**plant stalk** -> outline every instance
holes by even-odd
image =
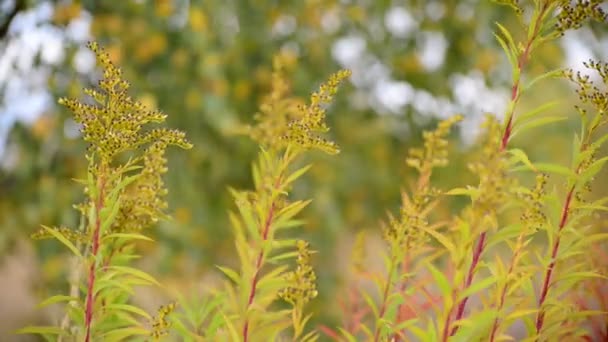
[[[97,255],[99,250],[100,242],[101,216],[101,211],[104,206],[105,197],[104,190],[106,181],[104,175],[105,167],[101,167],[100,176],[98,180],[98,196],[95,202],[95,219],[92,240],[91,254],[92,258],[89,270],[85,308],[85,330],[86,328],[85,342],[90,342],[91,336],[91,328],[93,316],[94,296],[93,294],[96,277],[96,273]]]
[[[541,6],[538,15],[533,23],[533,32],[527,41],[523,52],[518,58],[517,67],[518,71],[513,81],[511,96],[511,105],[510,110],[507,115],[507,120],[501,141],[501,145],[498,153],[502,153],[506,150],[509,141],[512,135],[514,113],[521,94],[521,75],[528,62],[533,43],[538,38],[542,21],[549,7],[549,2],[545,1]],[[471,284],[476,272],[476,268],[480,258],[484,251],[484,246],[487,236],[487,230],[480,234],[473,252],[472,261],[468,270],[464,289],[468,288]],[[464,297],[458,305],[455,321],[462,319],[468,301],[468,297]],[[451,332],[451,337],[457,332],[458,327],[454,327]]]

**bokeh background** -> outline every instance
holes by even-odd
[[[203,0],[92,0],[72,1],[2,0],[0,10],[0,340],[12,340],[8,332],[23,325],[52,319],[53,313],[36,311],[38,298],[67,290],[68,254],[54,241],[33,242],[27,237],[42,224],[76,226],[78,217],[71,205],[82,200],[82,189],[72,179],[84,176],[84,146],[75,123],[56,101],[61,96],[80,97],[82,86],[89,85],[96,75],[93,55],[83,45],[94,39],[108,50],[113,61],[122,67],[136,98],[167,113],[169,125],[185,131],[195,147],[190,151],[171,150],[167,179],[172,220],[159,224],[150,233],[158,243],[141,246],[141,267],[188,296],[214,281],[214,264],[234,264],[235,254],[227,212],[234,208],[226,189],[251,187],[250,166],[258,148],[249,138],[235,134],[239,126],[251,122],[262,97],[269,89],[273,54],[290,55],[289,75],[295,93],[305,99],[328,75],[343,67],[354,72],[327,113],[331,136],[343,149],[337,157],[314,153],[307,159],[316,165],[297,183],[292,196],[314,200],[301,216],[308,222],[300,232],[318,252],[315,260],[321,296],[312,304],[320,322],[331,325],[336,322],[334,299],[346,280],[340,274],[350,257],[349,245],[355,232],[366,230],[373,241],[387,212],[397,213],[401,190],[414,180],[403,162],[409,148],[420,143],[422,130],[433,127],[436,121],[461,112],[465,118],[451,138],[452,164],[434,177],[435,185],[445,188],[476,181],[465,168],[486,112],[502,118],[509,97],[510,67],[493,35],[495,22],[501,22],[519,37],[518,19],[509,8],[484,0],[419,1],[415,0]],[[572,88],[565,81],[545,82],[522,100],[521,111],[554,99],[563,101],[551,113],[572,118],[513,140],[514,145],[526,149],[532,159],[568,163],[569,147],[577,125]],[[530,76],[558,67],[582,68],[581,62],[589,58],[608,60],[608,37],[605,24],[570,32],[559,41],[541,47],[528,68]],[[157,303],[162,294],[142,292],[143,302]],[[457,212],[462,203],[454,202],[440,210]]]

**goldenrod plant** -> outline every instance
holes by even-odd
[[[114,65],[105,51],[94,42],[89,46],[102,70],[102,76],[96,87],[83,89],[92,101],[64,98],[58,101],[74,114],[74,120],[81,125],[82,137],[88,144],[86,157],[88,161],[87,178],[79,181],[84,186],[85,202],[75,206],[82,216],[81,225],[77,228],[45,226],[32,237],[36,239],[54,238],[69,249],[75,259],[70,294],[50,296],[40,306],[65,303],[65,318],[56,326],[23,328],[20,333],[37,333],[51,340],[78,341],[109,341],[148,337],[157,339],[168,331],[167,315],[174,309],[174,303],[160,308],[156,318],[130,302],[136,286],[159,285],[152,276],[132,266],[132,261],[137,258],[134,246],[137,241],[153,241],[144,230],[166,216],[167,203],[163,199],[167,192],[161,176],[167,172],[165,150],[170,144],[187,149],[191,147],[183,132],[164,128],[149,128],[150,124],[161,124],[167,116],[161,112],[149,109],[128,94],[129,84],[123,77],[121,69]]]
[[[193,313],[177,316],[177,326],[190,328],[180,328],[180,334],[202,340],[206,338],[240,341],[272,341],[288,338],[295,341],[313,341],[318,338],[315,329],[306,329],[306,324],[312,316],[305,311],[305,305],[317,296],[316,275],[311,265],[312,251],[308,242],[301,239],[293,239],[293,230],[302,225],[302,221],[294,217],[309,204],[310,200],[289,200],[288,195],[293,183],[309,169],[309,165],[292,170],[301,156],[307,151],[316,149],[330,154],[338,154],[338,144],[319,135],[329,130],[325,122],[326,106],[330,104],[340,84],[351,72],[344,70],[335,73],[312,94],[307,105],[289,94],[289,86],[284,74],[285,55],[278,55],[274,61],[272,90],[260,107],[260,112],[255,116],[256,124],[243,129],[251,138],[258,142],[261,150],[257,161],[253,166],[254,191],[230,190],[235,200],[237,211],[230,214],[240,268],[217,266],[230,279],[223,289],[223,303],[208,303],[211,313],[199,318],[198,324]],[[206,321],[218,322],[210,335],[208,330],[199,326]],[[290,259],[295,259],[295,269],[290,271],[288,265]],[[281,301],[289,305],[287,309],[277,304]]]

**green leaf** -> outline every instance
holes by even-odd
[[[430,229],[427,227],[422,226],[421,229],[428,234],[435,238],[439,243],[445,247],[448,252],[452,255],[456,252],[456,248],[454,244],[443,234],[433,229]]]
[[[126,177],[120,181],[120,183],[114,187],[112,189],[105,199],[106,203],[112,203],[117,200],[120,196],[121,191],[128,185],[140,177],[140,173],[132,176]],[[116,175],[120,177],[120,174]]]
[[[61,335],[65,333],[65,331],[59,327],[49,326],[28,326],[23,328],[16,331],[15,333],[18,334],[37,334],[44,335],[48,334],[55,335]]]
[[[471,187],[467,188],[455,188],[450,190],[445,193],[447,195],[466,195],[474,199],[478,197],[479,190],[476,188]]]
[[[431,262],[425,261],[424,263],[431,273],[432,276],[442,295],[446,298],[451,295],[452,288],[446,276],[434,266]]]
[[[137,307],[132,305],[126,304],[115,304],[111,303],[106,305],[107,310],[117,310],[124,311],[136,314],[145,318],[148,320],[152,320],[152,317],[146,312],[140,308]]]
[[[547,124],[566,120],[568,117],[548,116],[544,116],[546,117],[533,118],[525,122],[520,124],[516,127],[514,127],[512,138],[519,134],[529,129],[541,126],[547,125]]]
[[[282,266],[278,266],[269,272],[260,277],[257,288],[258,290],[271,291],[276,289],[277,291],[282,288],[284,288],[286,284],[284,279],[283,279],[282,275],[289,267],[285,265],[280,265]]]
[[[150,275],[146,273],[145,272],[134,268],[123,266],[109,266],[105,269],[108,270],[115,270],[123,274],[128,274],[145,281],[148,283],[154,284],[158,286],[162,285]]]
[[[226,326],[228,329],[229,334],[230,332],[231,341],[237,341],[241,340],[241,337],[234,326],[234,325],[228,318],[225,314],[223,314],[224,318],[224,322],[226,322]]]
[[[508,314],[505,319],[506,320],[511,321],[519,319],[526,316],[535,315],[538,311],[537,307],[533,309],[528,309],[518,310]]]
[[[110,239],[117,239],[136,240],[141,240],[153,242],[154,240],[144,235],[135,233],[110,233],[112,234],[105,235],[103,239],[103,240]]]
[[[517,69],[517,50],[511,35],[507,29],[503,27],[500,23],[496,22],[497,26],[506,40],[506,41],[499,35],[495,32],[494,35],[503,49],[503,50],[507,56],[510,63],[513,69]]]
[[[555,279],[551,285],[552,286],[556,283],[566,280],[570,279],[581,280],[598,278],[601,279],[608,279],[608,277],[605,276],[601,274],[594,272],[586,271],[582,271],[580,272],[570,272],[567,274],[562,275],[562,276],[557,279]]]
[[[534,171],[537,171],[533,164],[531,162],[526,154],[523,150],[515,148],[511,149],[509,149],[508,152],[509,153],[513,156],[516,161],[520,161],[530,169]]]
[[[303,209],[311,202],[311,200],[308,200],[304,201],[298,201],[294,202],[283,208],[278,212],[277,217],[277,222],[281,221],[285,221],[288,220],[296,215]]]
[[[268,263],[275,264],[284,261],[282,260],[296,258],[300,254],[296,251],[291,251],[289,252],[281,253],[268,258]]]
[[[545,111],[559,104],[559,101],[550,101],[552,102],[545,103],[525,113],[519,114],[515,120],[513,126],[514,127],[518,127],[521,122],[523,122],[539,114],[540,113]]]
[[[78,248],[61,233],[57,230],[43,225],[42,228],[49,232],[52,235],[72,251],[74,255],[78,256],[79,258],[83,258],[83,257],[78,249]]]
[[[548,173],[560,175],[569,177],[573,177],[576,175],[568,168],[560,165],[548,163],[535,163],[534,166],[537,171],[548,172]],[[528,170],[528,167],[525,165],[521,166],[515,167],[514,166],[513,171]]]
[[[373,299],[364,291],[360,291],[360,293],[364,300],[368,305],[370,309],[371,309],[373,313],[375,318],[379,317],[379,311]]]
[[[295,171],[288,177],[284,183],[286,185],[290,184],[291,183],[308,171],[311,168],[312,164],[309,164]]]
[[[120,341],[125,340],[130,337],[137,336],[143,336],[150,335],[150,331],[146,329],[139,327],[130,327],[126,328],[115,329],[110,331],[102,335],[104,341]]]
[[[105,203],[109,206],[102,209],[100,214],[102,222],[100,230],[100,234],[104,234],[113,223],[119,211],[120,207],[120,198],[117,198]]]
[[[562,71],[561,69],[554,69],[556,70],[551,70],[542,74],[537,76],[524,86],[524,91],[531,88],[534,85],[538,82],[548,78],[554,77],[558,77],[561,75]],[[556,102],[551,102],[548,104],[553,103],[553,104]]]
[[[344,338],[349,342],[357,342],[357,339],[350,333],[344,329],[340,327],[338,327],[338,329],[341,333]]]
[[[579,180],[581,183],[585,183],[590,179],[599,173],[604,166],[605,164],[608,160],[608,156],[607,156],[595,161],[587,168],[584,171],[580,176]]]
[[[462,300],[481,291],[494,284],[497,280],[496,276],[489,276],[481,280],[477,280],[468,287],[461,292],[458,297],[458,301]]]
[[[238,285],[240,282],[240,277],[238,273],[231,269],[227,267],[223,267],[218,265],[214,265],[231,280],[236,284]]]
[[[80,299],[79,298],[66,295],[56,295],[46,299],[37,305],[41,308],[50,305],[62,302],[78,301]]]

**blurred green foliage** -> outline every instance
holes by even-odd
[[[195,146],[190,152],[169,152],[168,199],[174,219],[160,224],[154,237],[159,243],[142,252],[159,261],[152,273],[193,279],[207,272],[213,264],[236,260],[227,213],[233,206],[226,187],[245,188],[251,186],[250,166],[257,151],[256,143],[236,133],[241,124],[251,123],[263,96],[269,92],[273,55],[282,52],[293,56],[289,69],[295,93],[304,98],[328,75],[342,67],[335,57],[336,44],[348,36],[364,40],[365,53],[359,55],[351,84],[344,87],[327,119],[334,139],[343,149],[337,158],[314,154],[315,167],[294,187],[294,198],[313,198],[313,203],[305,211],[307,238],[323,258],[316,261],[321,297],[331,296],[338,280],[333,256],[350,255],[336,248],[338,241],[360,229],[377,230],[387,211],[396,212],[400,203],[400,188],[410,185],[412,171],[404,165],[408,148],[421,143],[421,130],[434,124],[437,118],[463,111],[464,117],[481,117],[485,98],[478,98],[478,107],[453,106],[454,112],[446,113],[436,106],[424,113],[410,104],[393,113],[373,101],[373,78],[384,77],[409,83],[414,89],[453,103],[459,103],[451,81],[455,75],[477,73],[488,88],[504,91],[510,79],[505,58],[492,35],[494,22],[513,23],[518,19],[509,10],[488,1],[304,0],[300,1],[226,0],[168,0],[146,1],[85,0],[52,2],[52,25],[63,30],[83,15],[91,18],[91,36],[108,50],[112,60],[121,66],[140,100],[169,114],[169,126],[184,130]],[[54,105],[31,126],[17,125],[12,130],[9,141],[18,152],[12,167],[0,169],[0,253],[8,251],[15,240],[37,230],[40,224],[77,226],[77,212],[71,206],[81,200],[81,188],[70,179],[84,176],[84,143],[65,134],[71,120],[67,112]],[[75,59],[84,44],[66,42],[67,58],[53,68],[47,85],[54,98],[77,95],[91,79],[75,70]],[[529,156],[538,160],[547,154],[567,162],[563,149],[571,144],[560,135],[575,129],[567,122],[554,126],[543,142],[515,138],[514,143],[529,146]],[[455,157],[449,168],[436,173],[434,183],[444,189],[472,178],[465,168],[467,150],[473,148],[454,135],[450,153]],[[44,261],[44,279],[50,283],[62,280],[59,246],[44,242],[37,250]],[[564,63],[563,45],[544,45],[529,67],[533,75]],[[425,67],[421,53],[425,48],[427,34],[439,34],[446,43],[445,50],[430,51],[430,55],[444,54],[443,62],[436,68]],[[523,107],[531,107],[566,94],[567,86],[559,83],[523,100]],[[404,10],[417,22],[412,32],[398,31],[404,18],[391,19],[394,9]],[[465,137],[476,134],[463,126],[460,135]],[[566,115],[572,106],[561,106],[556,109]],[[605,33],[605,26],[590,31],[598,35]],[[397,34],[389,29],[391,20],[396,21]],[[29,1],[31,9],[45,1]]]

